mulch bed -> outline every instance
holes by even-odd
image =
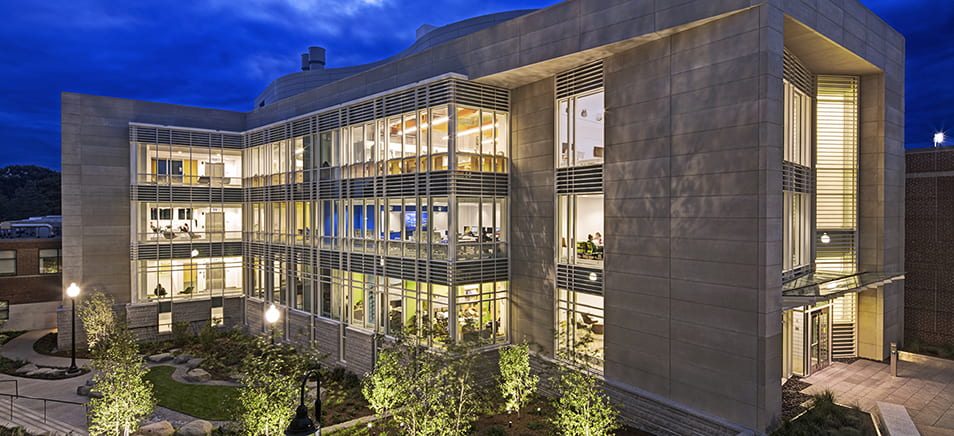
[[[782,387],[782,407],[781,420],[789,420],[806,409],[801,405],[809,400],[811,396],[800,392],[812,385],[803,381],[797,376],[791,376]]]

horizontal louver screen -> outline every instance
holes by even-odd
[[[447,78],[438,81],[318,114],[293,120],[281,125],[255,130],[246,134],[246,147],[251,147],[313,133],[307,129],[313,126],[315,131],[322,132],[353,124],[355,124],[444,104],[454,103],[502,111],[509,111],[510,99],[509,90],[476,83],[454,78]]]
[[[562,168],[558,168],[556,174],[556,190],[558,194],[572,194],[601,193],[603,190],[603,165],[594,165],[590,166]]]
[[[184,146],[237,149],[242,149],[242,134],[228,134],[180,129],[173,129],[161,128],[131,124],[129,128],[130,142],[139,143],[146,143],[167,144]]]
[[[787,161],[783,161],[782,172],[783,190],[794,192],[812,194],[815,189],[815,173],[813,169],[808,167]]]
[[[557,264],[557,288],[578,292],[582,292],[599,295],[603,295],[603,272],[601,269],[591,268],[575,265]]]
[[[603,65],[602,60],[556,75],[556,98],[558,99],[580,94],[603,87]]]
[[[858,78],[851,76],[818,76],[816,106],[816,201],[816,264],[819,271],[855,272],[857,265],[857,203],[858,181]]]
[[[815,95],[815,77],[807,67],[792,53],[788,49],[784,49],[783,62],[783,78],[790,82],[807,95]]]

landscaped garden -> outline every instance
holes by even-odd
[[[777,430],[773,432],[771,436],[813,436],[818,435],[841,436],[878,436],[878,433],[869,414],[855,407],[847,407],[836,404],[834,396],[829,390],[812,396],[807,410],[802,414],[790,420],[785,421]]]
[[[321,389],[310,379],[304,404],[313,405],[317,394],[321,396],[320,427],[343,426],[339,434],[438,436],[491,435],[647,435],[618,425],[616,409],[599,387],[600,381],[586,370],[570,365],[551,365],[540,381],[530,370],[530,353],[526,343],[488,352],[481,344],[448,344],[441,353],[418,345],[414,336],[381,345],[375,370],[361,378],[339,367],[322,364],[322,355],[311,348],[279,343],[237,331],[206,326],[196,331],[188,324],[175,324],[171,341],[139,345],[122,320],[116,318],[110,308],[113,303],[100,294],[89,296],[78,308],[78,315],[83,321],[91,348],[82,352],[90,357],[96,396],[90,400],[91,432],[132,432],[158,405],[201,419],[232,422],[218,429],[215,434],[280,435],[300,401],[299,390],[304,373],[314,371],[320,375]],[[187,367],[187,381],[196,370],[204,376],[200,380],[226,380],[230,382],[180,382],[173,378],[174,365]],[[56,337],[44,337],[35,348],[52,353]],[[388,417],[368,423],[347,424],[353,420],[376,415]],[[542,396],[537,388],[542,386],[552,397]],[[150,361],[161,362],[147,367],[143,355]]]
[[[230,386],[205,385],[181,383],[173,380],[171,376],[175,368],[170,366],[155,366],[150,369],[145,379],[152,383],[154,394],[157,400],[157,404],[189,415],[198,418],[209,420],[229,420],[233,414],[229,407],[234,404],[238,388]]]

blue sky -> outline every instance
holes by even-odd
[[[413,43],[415,30],[424,23],[439,26],[482,14],[552,5],[555,0],[444,0],[440,1],[400,0],[197,0],[131,1],[109,0],[6,0],[0,3],[0,15],[8,17],[0,28],[0,126],[0,165],[32,164],[60,169],[59,93],[65,91],[245,111],[252,109],[253,99],[273,78],[300,70],[300,55],[313,45],[327,47],[328,67],[340,67],[375,61],[398,52]],[[929,146],[934,130],[945,129],[954,137],[954,37],[954,11],[948,0],[861,0],[907,37],[906,146]]]

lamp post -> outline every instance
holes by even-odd
[[[295,415],[287,429],[283,432],[287,436],[308,436],[314,434],[320,436],[320,421],[321,414],[320,391],[321,382],[319,373],[316,371],[308,371],[303,378],[300,389],[300,403],[296,410]],[[317,388],[315,404],[315,416],[319,423],[317,427],[308,416],[308,409],[305,405],[305,391],[306,383],[313,374],[317,383]]]
[[[274,325],[279,319],[280,313],[274,304],[271,304],[269,308],[265,313],[265,319],[269,324],[269,333],[271,337],[271,342],[273,346],[275,343]]]
[[[72,332],[71,337],[72,341],[71,364],[67,371],[68,374],[74,374],[79,371],[76,364],[76,324],[75,299],[80,293],[80,289],[75,283],[71,283],[66,291],[68,296],[71,298],[71,306],[72,304],[71,314],[72,318],[71,327]]]

